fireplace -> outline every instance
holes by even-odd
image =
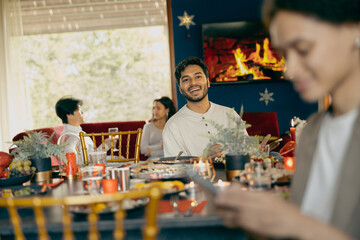
[[[205,64],[209,67],[210,81],[212,84],[262,80],[278,80],[283,79],[283,72],[285,68],[285,63],[284,58],[279,56],[274,50],[271,45],[269,36],[261,22],[236,22],[224,23],[202,24],[203,43],[203,47]]]

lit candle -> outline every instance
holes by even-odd
[[[224,190],[228,187],[230,186],[230,182],[226,181],[222,181],[221,179],[219,180],[218,181],[218,182],[213,185],[217,188],[217,190],[220,192]]]
[[[198,164],[198,172],[201,176],[202,175],[205,173],[205,164],[200,160]]]
[[[297,160],[293,157],[284,157],[284,169],[286,170],[293,171],[294,173],[295,169],[295,162]]]
[[[294,121],[295,120],[291,119],[291,129],[290,127],[291,139],[294,141],[296,141],[296,134],[295,136],[296,128],[294,126]]]
[[[185,188],[188,193],[191,197],[195,196],[196,192],[196,186],[194,182],[195,181],[191,181],[190,183],[185,185]]]

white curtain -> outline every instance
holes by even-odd
[[[29,100],[28,102],[26,91],[26,83],[24,77],[24,59],[22,56],[22,34],[20,0],[1,0],[0,3],[0,151],[7,151],[10,145],[11,139],[18,133],[27,129],[31,129],[32,125],[30,115]]]

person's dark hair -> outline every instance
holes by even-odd
[[[315,17],[321,20],[336,24],[358,22],[360,21],[360,0],[298,0],[264,0],[262,9],[263,19],[266,25],[268,25],[279,10],[283,10],[292,11]]]
[[[180,62],[176,67],[175,72],[175,77],[178,85],[179,85],[181,76],[181,72],[184,71],[185,68],[190,65],[197,65],[201,67],[206,77],[209,78],[209,72],[208,68],[205,64],[200,58],[196,57],[188,57]]]
[[[162,97],[158,99],[153,100],[155,101],[153,102],[159,102],[164,105],[166,109],[170,109],[169,110],[167,118],[168,119],[176,113],[176,109],[173,102],[170,98],[166,97]]]
[[[68,123],[67,115],[69,114],[73,114],[82,104],[82,100],[77,99],[69,97],[65,97],[67,98],[62,98],[56,103],[55,108],[57,116],[61,119],[64,124]]]

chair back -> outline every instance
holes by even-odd
[[[270,134],[275,137],[280,137],[279,126],[278,122],[277,113],[275,112],[244,112],[242,118],[245,121],[251,125],[252,126],[247,129],[249,135],[254,135],[265,136],[268,134]]]
[[[22,221],[18,211],[19,208],[32,208],[34,213],[35,221],[37,227],[38,237],[40,240],[50,239],[47,229],[47,221],[45,209],[50,208],[58,207],[62,209],[63,239],[70,240],[75,239],[74,230],[81,226],[84,226],[82,222],[74,222],[71,214],[70,207],[80,205],[87,206],[89,210],[87,218],[89,228],[88,231],[88,239],[95,240],[100,239],[98,224],[99,216],[97,212],[97,208],[98,204],[103,204],[114,203],[123,206],[122,204],[125,199],[136,199],[146,197],[149,201],[146,206],[145,226],[143,226],[142,231],[143,239],[149,240],[156,239],[159,230],[156,224],[156,217],[159,202],[162,196],[161,191],[159,186],[155,185],[148,189],[136,190],[128,192],[121,192],[112,194],[94,195],[89,195],[85,197],[81,195],[64,197],[65,198],[41,197],[29,197],[13,199],[14,198],[4,198],[0,199],[0,207],[6,207],[9,212],[11,224],[14,226],[15,240],[24,240],[25,236],[22,230]],[[126,216],[126,210],[120,207],[114,213],[115,228],[114,226],[113,239],[123,239],[125,235],[125,231],[123,227],[123,223]]]
[[[90,137],[95,144],[96,138],[100,138],[101,142],[102,150],[106,152],[106,148],[105,139],[110,137],[111,143],[110,149],[107,154],[111,156],[108,162],[124,162],[133,161],[136,163],[138,163],[140,159],[140,145],[142,133],[142,129],[139,128],[135,131],[126,131],[114,132],[108,133],[110,132],[96,133],[88,133],[80,132],[80,139],[85,163],[89,163],[88,154],[88,150],[85,143],[85,137]],[[114,143],[114,138],[118,138],[118,143],[116,146]],[[97,151],[97,147],[94,143],[94,151]],[[118,147],[118,151],[114,150]]]

